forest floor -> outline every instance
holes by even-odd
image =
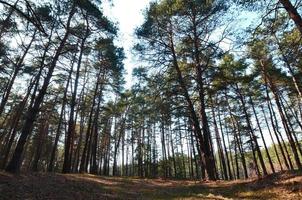
[[[204,199],[211,200],[234,199],[280,199],[284,200],[297,199],[302,199],[302,173],[294,172],[286,172],[274,174],[258,180],[248,180],[205,182],[196,181],[174,180],[152,179],[125,178],[107,177],[96,176],[88,174],[58,174],[42,173],[14,175],[8,174],[4,172],[0,172],[0,200],[29,199],[56,199],[60,200],[75,199],[81,199],[85,200],[94,199],[165,199]]]

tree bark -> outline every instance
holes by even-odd
[[[21,57],[21,59],[20,57],[15,65],[14,63],[15,67],[15,68],[11,78],[6,88],[2,98],[1,100],[0,107],[0,116],[1,116],[3,112],[8,99],[10,94],[11,94],[11,90],[15,81],[16,78],[21,69],[22,66],[25,58],[35,38],[37,31],[35,30],[31,40],[27,46],[24,52]]]
[[[70,81],[71,81],[71,77],[73,70],[74,59],[73,58],[71,66],[72,64],[72,66],[69,72],[68,78],[67,81],[65,88],[63,97],[62,101],[62,105],[60,113],[60,115],[57,128],[56,133],[55,139],[51,154],[50,159],[50,160],[48,167],[48,172],[52,172],[54,167],[54,163],[56,155],[57,147],[59,139],[61,134],[61,130],[63,121],[63,116],[67,100],[67,93]]]
[[[301,34],[302,34],[302,19],[300,15],[297,10],[291,2],[290,0],[279,0],[279,2],[283,5],[289,16],[294,22],[296,25]]]
[[[254,103],[251,96],[249,95],[251,106],[252,104],[252,108],[256,121],[260,134],[261,138],[263,142],[266,154],[269,161],[270,166],[273,173],[275,173],[275,171],[273,163],[267,147],[263,134],[261,126],[258,118],[254,104]]]
[[[69,173],[71,170],[71,159],[72,151],[71,153],[72,139],[73,135],[75,126],[74,116],[76,103],[77,90],[78,86],[79,78],[83,52],[84,51],[85,43],[89,33],[89,28],[87,20],[86,19],[87,24],[86,25],[86,29],[84,37],[82,39],[80,47],[80,52],[77,65],[76,75],[75,79],[74,88],[70,105],[70,113],[69,118],[67,135],[65,143],[64,154],[64,159],[62,172],[65,173]]]
[[[10,172],[15,173],[19,172],[21,165],[21,158],[24,148],[24,146],[26,142],[28,137],[31,133],[32,128],[35,120],[38,114],[41,103],[42,103],[52,76],[54,69],[56,66],[59,57],[64,47],[70,33],[70,23],[73,16],[75,12],[75,7],[73,4],[73,7],[69,15],[66,28],[66,31],[63,38],[60,43],[60,44],[57,50],[49,67],[49,70],[45,78],[42,86],[33,106],[28,110],[22,131],[12,158],[6,168],[6,171]]]

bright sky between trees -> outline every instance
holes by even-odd
[[[112,3],[105,1],[103,3],[104,14],[113,21],[118,23],[119,35],[117,41],[117,45],[123,47],[125,51],[126,57],[127,57],[124,62],[127,75],[125,76],[126,84],[126,88],[131,87],[132,77],[131,78],[132,69],[137,66],[135,60],[135,56],[131,54],[131,50],[133,46],[135,38],[135,29],[143,23],[144,19],[144,11],[148,6],[151,0],[112,0]],[[111,4],[113,3],[113,7]]]
[[[126,59],[124,61],[126,73],[125,78],[126,83],[125,88],[131,88],[133,80],[131,75],[133,68],[138,67],[140,64],[136,61],[137,57],[131,53],[133,45],[135,44],[135,29],[139,27],[144,21],[144,12],[148,7],[152,0],[106,0],[102,2],[103,12],[109,19],[117,24],[119,30],[118,37],[116,41],[117,46],[123,47],[126,55]],[[255,15],[247,12],[240,15],[237,20],[234,24],[238,23],[242,25],[243,27],[247,27],[255,17]],[[231,44],[229,39],[225,39],[218,45],[225,50],[229,50]],[[214,35],[215,40],[219,40],[221,33],[222,29],[217,32],[217,35]]]

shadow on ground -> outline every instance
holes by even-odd
[[[43,173],[20,175],[11,175],[0,171],[0,199],[6,200],[21,199],[58,199],[62,200],[73,199],[151,199],[206,199],[210,200],[219,199],[281,199],[285,200],[294,199],[302,199],[302,177],[300,173],[296,172],[287,172],[274,174],[266,177],[260,180],[230,181],[204,182],[173,180],[151,179],[121,178],[103,177],[86,174],[57,174]]]

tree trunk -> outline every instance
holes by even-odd
[[[228,171],[228,176],[229,180],[232,180],[233,179],[233,175],[232,175],[230,163],[227,149],[224,135],[221,117],[220,114],[220,110],[218,107],[218,118],[221,134],[222,136],[223,146],[226,158],[227,169]],[[227,174],[226,175],[227,177]]]
[[[38,133],[38,135],[36,139],[36,151],[33,159],[32,170],[32,171],[37,172],[38,170],[38,166],[40,158],[42,153],[43,145],[45,141],[45,139],[47,135],[49,127],[48,119],[41,119],[41,124],[40,129]]]
[[[59,46],[49,67],[49,70],[44,80],[43,84],[34,104],[28,111],[26,115],[26,117],[23,128],[22,127],[21,135],[18,141],[15,151],[11,160],[6,168],[6,171],[15,173],[20,171],[21,164],[21,158],[24,148],[25,142],[26,144],[27,139],[31,132],[33,125],[34,122],[38,114],[41,103],[42,103],[52,76],[54,69],[56,66],[59,57],[64,47],[69,35],[70,31],[69,29],[71,20],[75,12],[75,7],[73,4],[73,7],[69,15],[67,23],[65,35],[61,41]]]
[[[84,36],[82,39],[80,47],[80,51],[77,66],[75,81],[74,85],[74,89],[72,94],[72,98],[70,104],[70,112],[68,125],[67,138],[65,142],[64,155],[64,159],[62,172],[65,173],[69,173],[71,170],[71,157],[72,153],[71,150],[72,142],[71,144],[71,139],[73,136],[75,124],[74,117],[75,108],[76,104],[76,100],[78,84],[79,80],[80,70],[82,60],[83,50],[84,52],[85,43],[89,33],[89,28],[87,20],[86,21],[86,31]]]
[[[50,161],[48,167],[48,172],[52,172],[54,167],[54,163],[56,155],[57,147],[59,139],[61,134],[61,130],[63,121],[63,116],[67,100],[67,93],[70,81],[71,81],[71,77],[73,70],[73,66],[75,59],[73,59],[72,62],[71,66],[72,66],[69,72],[68,78],[67,81],[64,92],[62,102],[62,106],[61,108],[60,115],[57,128],[56,133],[55,139],[51,154],[50,159]]]
[[[282,111],[282,107],[281,103],[277,89],[270,76],[268,76],[268,75],[263,62],[261,62],[262,72],[262,74],[265,80],[265,83],[267,83],[271,90],[276,103],[279,114],[286,133],[288,139],[292,150],[294,155],[294,157],[296,164],[299,169],[302,169],[302,166],[300,160],[295,143],[291,131],[287,122],[285,114],[283,110]]]
[[[264,175],[267,175],[267,171],[265,165],[260,149],[256,136],[252,127],[249,115],[247,111],[245,100],[242,94],[241,90],[238,85],[238,83],[236,83],[236,89],[240,99],[245,116],[245,117],[250,134],[251,143],[253,151],[256,150],[258,157],[260,161],[260,164]],[[253,147],[253,141],[255,144],[255,150]],[[256,157],[255,159],[255,165],[257,162]]]
[[[225,180],[228,180],[227,168],[226,166],[225,159],[222,147],[221,140],[219,132],[215,113],[214,108],[212,105],[212,112],[214,127],[215,132],[216,136],[217,145],[218,151],[220,157],[220,161],[223,171],[223,176]],[[212,104],[213,105],[213,101]]]
[[[16,78],[21,69],[22,66],[25,58],[35,38],[37,31],[35,30],[30,42],[29,43],[26,47],[26,48],[22,56],[18,60],[16,64],[14,64],[15,66],[15,68],[11,78],[6,88],[1,100],[0,107],[0,116],[1,116],[3,112],[8,99],[12,88]]]
[[[23,99],[17,107],[16,113],[13,116],[11,120],[11,123],[10,128],[7,135],[8,141],[4,146],[4,155],[1,166],[2,169],[5,169],[11,148],[16,136],[17,132],[17,130],[21,116],[22,116],[22,112],[25,108],[27,102],[30,95],[30,93],[36,81],[37,82],[38,82],[39,76],[40,75],[36,76],[34,81],[31,82],[28,88],[27,93]]]
[[[279,2],[283,5],[285,9],[288,13],[289,17],[293,20],[301,34],[302,34],[302,19],[296,8],[294,7],[290,0],[279,0]]]
[[[191,116],[194,127],[195,134],[198,140],[201,152],[201,161],[203,166],[205,166],[208,174],[208,178],[211,180],[216,180],[215,173],[214,161],[211,155],[209,141],[208,143],[208,138],[209,138],[207,134],[205,136],[205,140],[201,130],[199,120],[195,111],[193,103],[190,97],[181,71],[179,67],[177,58],[174,46],[173,40],[171,35],[170,41],[170,45],[172,53],[173,61],[173,65],[177,73],[178,80],[181,87],[183,91],[182,91],[185,98],[187,102],[190,115]],[[203,116],[203,123],[207,124],[207,120],[206,116]],[[202,106],[204,109],[204,103]],[[207,143],[204,143],[206,139]]]
[[[81,158],[80,170],[81,174],[83,172],[87,172],[87,167],[86,163],[88,162],[88,156],[90,155],[87,155],[88,150],[89,146],[89,142],[91,133],[92,125],[92,121],[94,110],[94,109],[96,102],[96,96],[97,96],[100,83],[100,76],[102,72],[102,69],[100,68],[97,76],[96,87],[95,85],[94,93],[92,101],[92,103],[89,114],[88,125],[86,133],[85,143]]]
[[[265,141],[262,130],[257,114],[255,108],[254,103],[251,96],[249,95],[251,106],[252,104],[252,108],[256,121],[260,134],[261,138],[263,142],[266,154],[269,161],[270,166],[273,173],[275,173],[275,171],[272,160],[271,161],[271,157],[270,155]]]
[[[267,118],[263,107],[261,104],[261,108],[264,118],[269,134],[272,141],[273,146],[275,153],[276,156],[280,167],[281,171],[283,171],[282,163],[281,162],[278,151],[277,150],[275,142],[273,137],[272,134]],[[283,152],[283,149],[281,145],[282,150]]]

